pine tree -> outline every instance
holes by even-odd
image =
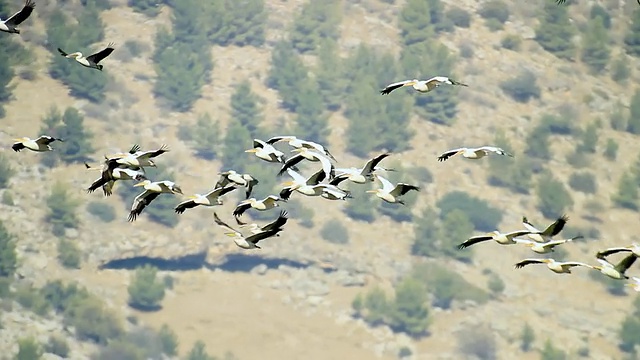
[[[587,126],[582,135],[582,143],[578,146],[577,151],[585,151],[591,153],[595,153],[598,140],[598,125],[594,122],[593,122]]]
[[[207,32],[209,21],[212,21],[206,16],[211,14],[206,7],[207,2],[196,0],[171,1],[172,11],[172,31],[174,38],[173,46],[182,45],[182,49],[190,48],[191,52],[196,51],[197,47],[204,46],[207,38]],[[156,43],[156,52],[158,48]]]
[[[355,91],[357,92],[348,92],[346,103],[347,103],[345,114],[348,120],[348,127],[346,133],[348,139],[347,144],[347,151],[359,157],[364,158],[377,146],[376,131],[370,124],[371,119],[378,117],[377,109],[380,104],[378,99],[378,95],[372,92]],[[360,84],[364,86],[375,86],[375,81],[371,78],[361,80]]]
[[[194,345],[187,355],[186,360],[214,360],[216,359],[207,354],[205,343],[200,340],[198,340]]]
[[[295,133],[307,140],[319,143],[326,143],[327,137],[330,135],[328,125],[328,118],[323,112],[324,107],[317,95],[319,91],[317,82],[310,79],[301,84],[297,94],[296,123]]]
[[[231,122],[226,132],[223,142],[223,153],[221,159],[224,169],[233,169],[239,172],[244,171],[244,164],[246,164],[248,155],[243,151],[252,147],[252,140],[251,135],[248,129],[238,122]]]
[[[0,220],[0,277],[11,278],[17,268],[17,258],[16,247],[13,235],[9,233],[9,232]]]
[[[61,160],[66,163],[77,163],[86,161],[90,159],[89,155],[94,152],[90,141],[92,134],[83,128],[84,117],[74,108],[70,107],[65,110],[62,119],[62,125],[56,128],[54,131],[56,135],[65,140],[64,145],[56,152]]]
[[[640,9],[636,9],[633,13],[632,18],[632,23],[628,30],[624,38],[624,45],[625,49],[628,54],[636,57],[640,56]]]
[[[281,41],[275,45],[272,54],[271,67],[267,81],[267,86],[278,91],[282,100],[283,107],[290,111],[295,112],[297,107],[298,93],[298,87],[300,83],[305,83],[309,77],[307,69],[300,58],[288,43]]]
[[[473,255],[473,249],[466,249],[463,251],[459,251],[455,246],[471,236],[474,229],[474,225],[462,209],[455,209],[445,213],[440,229],[441,231],[439,237],[440,241],[439,246],[438,245],[440,253],[461,261],[470,262]]]
[[[572,38],[575,33],[575,30],[570,22],[566,6],[559,6],[552,2],[545,2],[543,9],[543,16],[538,26],[535,31],[535,40],[547,51],[562,59],[572,60],[575,55],[575,46],[572,42]]]
[[[100,16],[101,9],[98,9],[96,1],[104,2],[100,0],[87,0],[87,1],[79,18],[76,30],[73,35],[76,43],[81,47],[86,47],[103,41],[104,37],[104,24],[101,19]]]
[[[638,189],[637,181],[631,173],[627,171],[622,176],[619,181],[618,185],[618,189],[616,194],[612,196],[612,200],[616,206],[633,210],[638,210]]]
[[[589,67],[592,72],[597,73],[603,70],[608,64],[610,57],[609,38],[608,33],[603,23],[603,18],[599,16],[588,22],[588,27],[586,32],[582,39],[582,51],[581,60]]]
[[[326,38],[336,40],[339,35],[339,31],[341,8],[341,2],[336,0],[326,0],[322,1],[311,1],[307,2],[303,5],[301,13],[294,19],[292,28],[290,32],[290,41],[294,49],[301,53],[303,53],[314,50],[318,47],[320,40]]]
[[[420,216],[414,224],[414,231],[415,237],[411,248],[411,252],[413,255],[429,257],[437,257],[439,254],[439,229],[438,214],[430,207],[425,208]]]
[[[207,160],[212,160],[218,157],[220,136],[220,127],[218,122],[212,119],[208,112],[199,116],[191,135],[194,145],[194,150],[196,151],[196,155]]]
[[[553,218],[564,212],[567,207],[573,206],[573,201],[570,193],[566,189],[563,183],[553,178],[552,174],[543,174],[538,181],[537,190],[538,202],[537,206],[544,216],[548,218]]]
[[[342,103],[344,90],[346,84],[343,77],[342,62],[338,54],[338,49],[336,41],[327,38],[321,39],[318,51],[318,65],[315,71],[316,79],[319,89],[319,93],[323,100],[326,108],[330,111],[337,111],[340,107]]]
[[[251,90],[251,85],[247,79],[238,85],[231,97],[230,103],[231,109],[231,119],[238,122],[248,129],[250,134],[254,138],[260,137],[262,133],[260,126],[263,120],[262,109],[261,111],[260,103],[264,100]]]
[[[157,277],[157,268],[149,265],[146,265],[137,269],[133,279],[128,288],[129,299],[128,301],[129,305],[137,309],[150,310],[158,309],[165,295],[165,286]]]
[[[3,118],[5,115],[5,111],[3,105],[11,99],[14,86],[10,86],[9,84],[14,77],[14,73],[10,59],[9,52],[5,50],[0,52],[0,118]],[[5,44],[10,41],[5,39],[0,41],[0,47],[6,50]]]
[[[52,225],[52,233],[59,237],[63,236],[66,228],[77,228],[79,224],[79,220],[76,213],[79,204],[77,200],[72,197],[67,186],[57,181],[53,186],[50,193],[46,200],[48,208],[48,212],[45,219],[48,223]]]
[[[629,112],[629,116],[627,120],[627,126],[626,131],[633,134],[640,134],[640,88],[634,92],[632,99],[631,97]]]
[[[133,10],[144,14],[149,17],[156,17],[160,12],[160,5],[159,7],[160,2],[157,0],[128,0],[128,6],[132,8]]]
[[[408,0],[403,7],[400,13],[398,22],[404,47],[407,47],[416,44],[427,42],[433,40],[434,33],[432,25],[430,3],[423,0]]]
[[[389,312],[389,321],[392,328],[397,330],[406,332],[408,335],[416,337],[425,333],[428,327],[429,321],[429,310],[426,304],[428,299],[426,289],[418,280],[408,277],[399,284],[395,290],[395,298],[393,303]]]
[[[375,120],[375,127],[377,134],[376,139],[377,144],[375,145],[374,150],[379,150],[395,152],[401,152],[409,149],[411,141],[415,133],[410,126],[411,108],[410,104],[411,100],[407,97],[396,97],[386,99],[382,107],[381,111],[377,112]]]
[[[219,45],[226,46],[231,44],[239,46],[262,46],[265,41],[265,32],[267,17],[264,0],[225,0],[224,5],[225,6],[223,27],[217,33],[214,42]]]

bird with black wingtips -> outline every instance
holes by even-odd
[[[514,156],[501,148],[492,146],[485,146],[477,148],[465,148],[465,147],[449,150],[443,153],[438,157],[438,161],[445,161],[451,157],[457,155],[461,155],[465,158],[470,159],[480,159],[492,153],[510,157]]]
[[[600,259],[604,259],[608,256],[616,253],[623,252],[629,252],[633,254],[638,257],[640,257],[640,244],[636,243],[634,243],[630,245],[625,247],[616,247],[610,248],[600,251],[596,252],[596,257]]]
[[[283,223],[279,226],[270,229],[265,231],[259,231],[247,237],[243,236],[242,233],[233,228],[221,220],[214,211],[214,221],[221,227],[228,231],[224,234],[233,238],[234,242],[238,247],[245,249],[260,249],[261,247],[257,245],[258,242],[265,239],[276,236],[280,232],[283,230],[282,225],[286,224],[287,217],[282,218]]]
[[[134,185],[134,187],[143,186],[145,190],[134,199],[128,219],[131,222],[135,221],[137,218],[148,205],[162,193],[177,194],[182,194],[180,187],[173,182],[168,180],[155,182],[149,180],[145,180]]]
[[[407,80],[390,84],[380,91],[381,95],[386,95],[399,88],[407,86],[411,86],[415,90],[422,93],[426,93],[431,91],[437,88],[443,84],[451,85],[468,87],[468,85],[454,80],[448,77],[442,76],[436,76],[426,80],[419,80],[415,79],[411,80]]]
[[[55,141],[65,142],[63,141],[65,140],[46,135],[42,135],[36,139],[31,139],[27,137],[20,138],[14,139],[15,143],[12,145],[12,149],[16,152],[18,152],[26,148],[32,151],[38,152],[53,151],[53,148],[49,144]]]
[[[307,160],[313,162],[320,162],[326,178],[331,179],[335,176],[335,170],[334,166],[329,158],[322,154],[316,151],[307,149],[303,147],[292,150],[297,153],[297,154],[288,159],[282,166],[277,175],[281,176],[289,169],[294,169],[296,164],[300,163],[303,160]]]
[[[544,259],[525,259],[515,264],[515,268],[518,269],[522,268],[527,265],[534,264],[546,264],[549,269],[554,272],[560,274],[571,274],[571,268],[579,266],[590,268],[594,267],[585,263],[572,261],[566,262],[562,262],[549,258]]]
[[[368,190],[367,193],[374,193],[378,197],[386,202],[391,203],[397,203],[405,205],[404,201],[400,197],[404,195],[410,191],[420,191],[419,187],[414,185],[403,183],[398,183],[395,185],[385,178],[379,175],[374,175],[381,183],[383,187],[376,189],[372,190]]]
[[[92,167],[85,162],[84,164],[87,169],[94,170],[101,170],[101,177],[97,179],[87,188],[87,193],[92,193],[100,187],[102,187],[104,195],[108,196],[112,195],[113,187],[116,181],[123,180],[132,180],[141,181],[147,179],[143,171],[126,168],[110,167],[108,164],[101,169],[96,167]]]
[[[278,202],[284,200],[279,197],[275,195],[270,195],[261,200],[257,200],[254,198],[247,199],[240,202],[236,207],[233,212],[236,222],[240,225],[244,225],[246,224],[238,219],[247,210],[252,208],[261,211],[265,211],[279,206]]]
[[[615,265],[603,258],[597,258],[597,261],[601,264],[598,266],[593,266],[592,268],[599,271],[610,278],[618,280],[625,279],[630,279],[626,274],[626,272],[635,262],[638,257],[634,254],[630,254],[624,258],[619,262]]]
[[[391,153],[382,153],[367,161],[362,168],[335,168],[336,178],[345,178],[354,183],[363,184],[374,181],[374,172],[381,170],[390,171],[395,171],[394,169],[384,168],[378,165],[381,161],[391,155]]]
[[[32,0],[27,0],[23,8],[19,11],[15,13],[7,19],[3,21],[0,21],[0,31],[9,33],[20,34],[20,30],[16,28],[30,16],[32,12],[35,7],[35,2]]]
[[[513,239],[530,233],[530,231],[526,230],[521,230],[504,233],[502,233],[496,230],[491,232],[481,235],[471,237],[459,245],[458,244],[458,249],[462,250],[472,245],[482,242],[486,241],[493,240],[499,244],[504,245],[509,245],[518,243]]]
[[[527,237],[537,242],[544,243],[552,240],[553,237],[557,235],[561,232],[568,221],[569,217],[565,214],[563,214],[552,223],[543,231],[541,231],[532,225],[528,218],[523,216],[522,223],[525,229],[531,231],[531,234],[527,234]]]
[[[253,148],[244,151],[247,153],[253,153],[259,158],[265,161],[270,162],[274,162],[285,163],[286,159],[283,152],[276,149],[273,145],[269,144],[262,140],[258,139],[253,139]]]
[[[224,187],[219,187],[215,188],[204,195],[196,194],[188,199],[178,204],[174,209],[177,214],[182,214],[187,209],[193,208],[200,205],[205,206],[210,206],[221,205],[224,203],[220,197],[236,189],[235,185],[231,184]]]
[[[241,174],[233,170],[229,170],[224,172],[218,173],[220,177],[215,186],[215,188],[223,187],[230,183],[235,184],[239,186],[245,187],[245,199],[249,198],[254,187],[260,182],[250,174]]]
[[[109,43],[109,45],[104,49],[94,54],[90,55],[85,58],[81,52],[68,53],[60,48],[57,49],[60,54],[66,58],[75,59],[77,62],[86,67],[96,69],[102,71],[103,69],[103,65],[99,64],[102,60],[111,54],[114,50],[114,43]]]
[[[272,137],[265,142],[272,145],[279,142],[283,141],[287,141],[289,145],[295,148],[300,148],[304,147],[313,150],[315,150],[329,157],[334,161],[336,161],[335,157],[334,157],[324,145],[311,141],[300,139],[295,136],[276,136]]]
[[[252,223],[247,225],[241,225],[240,228],[249,228],[249,230],[252,234],[256,234],[262,231],[282,230],[282,228],[287,221],[288,217],[288,214],[286,210],[281,210],[278,218],[271,222],[265,225],[261,226],[256,223]]]

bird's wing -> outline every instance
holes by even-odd
[[[321,162],[323,171],[325,172],[326,176],[327,177],[332,179],[335,174],[334,167],[329,158],[322,154],[316,151],[312,152],[313,156]]]
[[[147,190],[145,190],[134,199],[128,219],[130,221],[135,221],[138,216],[139,216],[146,206],[147,206],[156,198],[160,195],[160,193]]]
[[[327,175],[324,170],[325,169],[322,169],[311,175],[307,180],[306,178],[306,184],[309,185],[315,185],[323,181],[327,176]]]
[[[66,57],[67,55],[68,57],[68,53],[61,49],[62,48],[57,48],[58,51],[61,55]]]
[[[50,136],[44,135],[39,137],[34,141],[37,143],[43,145],[47,145],[55,141],[56,139]]]
[[[383,192],[388,193],[390,193],[393,189],[394,191],[394,185],[388,180],[382,176],[378,175],[376,177],[381,183]]]
[[[102,187],[104,195],[107,196],[111,196],[113,192],[113,188],[115,184],[115,180],[110,180]]]
[[[170,151],[167,146],[163,144],[159,149],[150,151],[138,152],[135,154],[137,158],[147,158],[147,159],[156,157],[169,151]]]
[[[292,138],[289,136],[274,136],[267,140],[266,143],[272,145],[283,140]],[[255,143],[254,146],[255,148]]]
[[[470,238],[464,242],[459,245],[458,244],[458,249],[463,249],[480,242],[491,240],[494,237],[486,235],[482,235],[480,236],[475,236]]]
[[[394,90],[404,86],[410,86],[414,84],[414,80],[404,80],[406,81],[402,81],[394,83],[388,85],[383,89],[379,92],[383,95],[387,95]]]
[[[139,144],[134,144],[130,149],[128,152],[130,154],[134,154],[139,151],[140,151],[141,148]]]
[[[267,238],[272,237],[278,233],[283,230],[281,229],[274,229],[276,230],[265,231],[261,231],[255,234],[250,235],[250,236],[245,239],[246,241],[254,244],[254,245],[258,243],[258,242]]]
[[[517,238],[514,238],[513,241],[517,243],[524,244],[535,244],[536,242],[529,240]]]
[[[633,265],[637,258],[636,254],[631,254],[622,259],[618,264],[616,264],[614,268],[621,273],[623,273],[629,268]]]
[[[445,161],[449,158],[459,153],[461,151],[466,149],[464,148],[459,148],[455,149],[449,150],[443,153],[438,157],[438,161]]]
[[[529,234],[531,234],[531,232],[527,230],[517,230],[519,231],[514,231],[506,233],[505,235],[512,238],[521,236]]]
[[[552,237],[560,233],[564,227],[569,218],[568,217],[567,215],[563,215],[560,217],[554,222],[547,227],[542,233],[542,235],[550,237]]]
[[[371,159],[366,163],[361,172],[363,175],[372,173],[376,166],[385,158],[391,155],[390,153],[382,153]]]
[[[220,173],[220,177],[219,179],[216,183],[214,187],[215,188],[220,188],[226,186],[230,181],[228,178],[229,172],[222,172],[224,173]]]
[[[270,195],[261,201],[267,206],[271,206],[275,203],[281,199],[278,196],[274,195]]]
[[[108,177],[102,176],[101,177],[97,179],[88,187],[86,191],[89,193],[91,193],[108,183],[110,180]]]
[[[102,60],[111,54],[114,50],[114,47],[113,49],[114,44],[110,43],[107,48],[104,49],[97,53],[91,55],[86,58],[89,61],[93,62],[97,64]]]
[[[18,152],[26,147],[25,146],[22,142],[17,142],[12,145],[12,149],[17,152]]]
[[[218,217],[217,213],[214,212],[214,220],[216,224],[230,232],[231,232],[237,235],[241,236],[241,233],[228,225],[228,224],[224,222]]]
[[[599,259],[603,259],[608,256],[615,253],[622,252],[632,252],[632,250],[628,248],[624,247],[613,247],[615,248],[610,248],[602,251],[598,251],[595,256]]]
[[[390,194],[394,196],[395,197],[404,195],[411,190],[420,191],[420,187],[404,183],[398,183],[393,189]]]
[[[266,144],[265,142],[259,139],[253,139],[253,148],[264,148]]]
[[[581,266],[591,268],[593,268],[594,267],[590,265],[585,263],[572,261],[568,261],[570,262],[561,262],[561,266],[573,267],[577,266]]]
[[[234,216],[237,217],[241,216],[244,212],[250,208],[251,208],[251,204],[247,201],[243,201],[239,203],[234,210],[233,213]]]
[[[300,162],[305,158],[302,154],[297,154],[287,160],[286,160],[278,173],[278,176],[281,176],[287,169],[292,167]]]
[[[285,170],[289,175],[290,176],[293,178],[294,182],[301,184],[305,184],[306,180],[301,174],[296,171],[289,168]]]
[[[515,264],[515,268],[518,269],[530,264],[538,264],[545,263],[541,260],[543,259],[525,259]]]
[[[188,209],[198,206],[194,200],[195,199],[189,199],[178,204],[174,209],[175,213],[180,214],[184,213],[185,210]]]
[[[262,231],[269,231],[282,228],[286,223],[288,219],[287,212],[283,209],[280,213],[278,218],[270,223],[267,224],[262,227],[261,228]]]
[[[252,192],[253,187],[255,186],[260,182],[256,179],[253,179],[248,182],[247,187],[245,193],[245,199],[249,198]]]
[[[286,187],[282,189],[279,194],[279,197],[286,201],[287,200],[289,200],[291,195],[293,192],[293,191],[290,187]]]
[[[346,173],[335,176],[329,183],[330,184],[336,186],[345,180],[348,179],[349,175],[349,174]],[[323,173],[325,172],[323,171],[322,171]]]
[[[540,245],[542,245],[544,247],[552,248],[559,245],[564,244],[567,242],[574,240],[572,239],[565,239],[561,240],[549,241]]]
[[[27,0],[24,7],[18,12],[14,14],[5,21],[5,24],[13,26],[17,26],[29,17],[35,7],[35,3],[31,0]]]
[[[226,194],[236,189],[236,186],[232,185],[220,188],[216,188],[211,191],[205,195],[210,201]]]
[[[540,231],[531,224],[526,217],[523,217],[522,222],[522,223],[525,228],[533,233],[539,233]]]

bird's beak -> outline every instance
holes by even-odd
[[[376,193],[376,190],[367,190],[366,193]]]
[[[144,182],[140,182],[135,184],[132,186],[137,187],[144,186],[145,184]]]
[[[293,181],[288,181],[283,183],[282,182],[281,186],[288,187],[292,186],[293,185]]]
[[[258,150],[254,148],[255,149],[250,149],[244,151],[247,153],[254,153]]]
[[[224,234],[227,236],[232,237],[236,236],[235,235],[235,233],[228,232]]]

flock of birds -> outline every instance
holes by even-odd
[[[235,208],[232,214],[241,230],[247,229],[244,233],[230,225],[213,212],[215,223],[225,230],[225,235],[232,237],[236,245],[243,249],[260,249],[259,241],[279,235],[288,219],[287,211],[281,211],[277,219],[265,225],[248,224],[239,220],[247,210],[266,211],[278,207],[280,202],[287,201],[294,192],[307,196],[324,198],[330,200],[346,200],[351,198],[351,192],[338,186],[345,181],[356,184],[364,184],[379,180],[381,187],[368,191],[388,203],[405,205],[401,197],[411,191],[420,191],[418,186],[400,182],[395,184],[380,175],[381,171],[396,171],[379,165],[390,153],[382,153],[369,160],[361,167],[335,168],[337,161],[324,145],[292,136],[275,136],[265,141],[258,139],[253,139],[253,148],[246,150],[265,162],[279,164],[277,176],[286,174],[292,179],[282,184],[281,192],[259,199],[250,197],[253,189],[260,182],[250,174],[243,174],[231,169],[217,174],[221,176],[212,190],[205,194],[196,194],[179,203],[174,209],[177,214],[183,214],[186,210],[199,206],[210,207],[223,204],[222,198],[234,190],[244,189],[244,199]],[[156,167],[155,158],[169,151],[166,145],[154,150],[143,151],[137,143],[129,151],[106,156],[104,163],[97,167],[84,163],[87,169],[100,171],[101,175],[86,190],[91,193],[101,187],[105,196],[111,196],[116,181],[134,180],[138,182],[133,186],[145,189],[134,200],[128,217],[128,221],[134,221],[152,201],[162,194],[183,194],[181,188],[170,180],[152,181],[145,176],[145,167]],[[545,264],[553,272],[567,274],[575,267],[580,266],[594,269],[613,279],[629,279],[628,285],[640,292],[640,277],[629,278],[626,273],[640,255],[640,245],[635,243],[627,247],[616,247],[597,252],[596,258],[600,265],[594,265],[573,261],[560,262],[550,258],[530,258],[518,262],[514,267],[519,268],[532,264]],[[541,232],[523,217],[524,230],[502,233],[497,231],[470,238],[458,246],[460,250],[480,242],[492,240],[502,245],[521,244],[540,254],[552,253],[555,247],[582,237],[559,240],[551,239],[561,232],[568,219],[563,215]],[[425,80],[408,80],[390,84],[379,92],[386,96],[398,88],[411,87],[420,93],[428,93],[443,85],[468,87],[468,85],[443,76],[438,76]],[[438,161],[445,161],[456,154],[468,159],[480,159],[490,154],[514,157],[500,148],[492,145],[475,148],[458,148],[447,151],[438,156]],[[52,151],[51,143],[65,140],[43,134],[36,139],[22,138],[16,140],[12,147],[17,152],[26,149],[37,152]],[[95,54],[85,57],[80,52],[68,53],[58,48],[61,55],[75,60],[83,66],[101,71],[103,67],[100,62],[115,50],[112,43],[107,48]],[[0,31],[21,34],[17,26],[27,19],[35,7],[33,0],[26,0],[25,5],[20,11],[0,23]],[[303,176],[295,166],[305,161],[311,163],[319,163],[321,168],[308,177]],[[615,264],[608,261],[607,256],[621,252],[631,253]],[[275,147],[280,143],[287,143],[294,155],[287,157],[284,152]],[[527,235],[529,240],[520,237]],[[556,0],[560,4],[565,0]]]

